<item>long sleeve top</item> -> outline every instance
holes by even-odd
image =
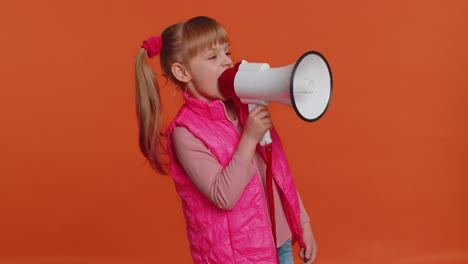
[[[251,164],[236,152],[230,162],[224,169],[219,163],[216,158],[205,145],[188,130],[183,127],[176,127],[172,135],[176,155],[180,163],[194,184],[207,198],[220,208],[228,210],[234,207],[251,178],[258,172],[262,180],[265,192],[266,192],[266,164],[258,150],[254,156],[254,160]],[[282,246],[287,240],[291,238],[292,234],[286,219],[281,200],[277,187],[273,180],[273,192],[275,211],[277,242],[277,247]],[[299,201],[301,212],[301,224],[311,221],[299,195]],[[242,125],[235,119],[233,123],[241,134],[242,129]]]

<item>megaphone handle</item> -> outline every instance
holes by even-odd
[[[262,139],[261,139],[259,143],[262,147],[271,143],[272,143],[272,140],[270,134],[270,130],[267,130],[264,135]],[[257,105],[258,104],[249,104],[249,112],[251,112]]]

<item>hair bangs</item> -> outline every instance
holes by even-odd
[[[227,33],[221,25],[216,21],[210,18],[204,17],[198,17],[193,19],[186,22],[184,26],[183,34],[184,34],[183,40],[186,45],[186,52],[188,59],[192,59],[199,53],[211,48],[215,45],[220,44],[229,43],[229,41]]]

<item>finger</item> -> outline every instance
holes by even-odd
[[[317,251],[315,250],[314,249],[310,258],[310,263],[313,263],[315,260],[317,255]]]
[[[306,252],[306,257],[308,261],[306,262],[307,264],[312,263],[315,261],[317,253],[317,249],[313,247],[311,247],[311,254],[309,255],[308,256]]]
[[[299,251],[299,255],[302,260],[304,260],[304,248],[301,248]]]
[[[312,252],[312,256],[310,258],[312,261],[313,263],[317,257],[317,246],[315,246],[311,249],[313,249]]]
[[[272,119],[268,116],[262,115],[256,115],[258,116],[253,116],[252,119],[257,123],[263,125],[268,125],[272,123]]]
[[[264,118],[270,118],[271,116],[271,114],[266,110],[264,111],[259,112],[257,116],[263,119]]]
[[[269,116],[265,115],[256,115],[258,116],[253,116],[253,119],[259,122],[263,123],[267,122],[271,122],[271,118]]]
[[[312,246],[311,248],[310,246],[306,248],[305,255],[306,259],[311,259],[312,255]]]
[[[269,110],[265,108],[263,109],[258,109],[257,111],[253,112],[251,112],[251,115],[254,117],[258,118],[262,118],[269,117],[270,115],[269,111],[267,111]]]
[[[271,121],[269,122],[265,122],[263,125],[265,129],[271,129],[273,127],[273,123]]]
[[[250,111],[250,114],[254,114],[254,115],[260,112],[261,111],[268,109],[266,107],[266,106],[260,104],[258,105]]]
[[[264,122],[271,122],[272,120],[269,114],[260,114],[256,117],[258,121],[259,120],[260,120]]]

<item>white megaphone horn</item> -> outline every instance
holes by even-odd
[[[300,118],[305,121],[310,122],[316,121],[322,117],[327,109],[331,98],[333,82],[330,66],[324,56],[318,52],[314,51],[310,51],[303,54],[296,63],[287,66],[276,68],[272,68],[266,63],[249,63],[245,61],[233,68],[225,71],[221,76],[219,80],[220,89],[227,95],[231,97],[238,97],[243,103],[248,104],[251,111],[257,104],[267,105],[272,101],[284,104],[292,107]],[[269,131],[259,143],[263,146],[272,142],[269,137]]]

